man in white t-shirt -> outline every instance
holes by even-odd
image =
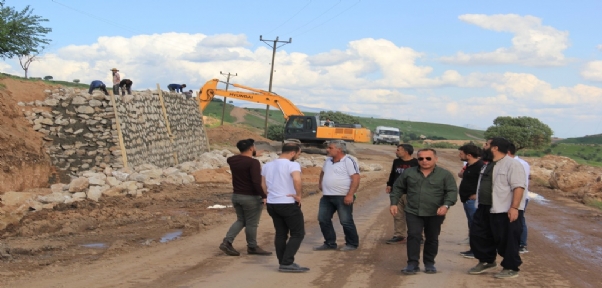
[[[525,196],[525,202],[524,213],[526,213],[526,208],[528,204],[529,200],[529,194],[528,190],[530,173],[530,165],[524,160],[515,155],[516,153],[516,146],[513,144],[511,144],[508,151],[508,155],[516,160],[521,163],[525,171],[526,179]],[[523,214],[522,221],[522,228],[523,228],[520,239],[519,249],[519,253],[528,253],[527,246],[527,240],[528,232],[526,222],[526,218]]]
[[[301,181],[301,168],[298,162],[293,162],[300,156],[300,147],[292,143],[283,145],[281,154],[279,158],[270,162],[265,164],[262,170],[262,185],[264,190],[267,191],[267,211],[272,218],[275,230],[276,230],[274,243],[277,257],[279,261],[279,272],[304,272],[309,271],[309,268],[300,266],[294,262],[294,257],[298,250],[305,234],[304,225],[304,218],[301,209],[302,186]]]
[[[323,245],[314,247],[314,251],[337,250],[336,235],[332,222],[332,218],[335,212],[337,213],[345,235],[345,246],[340,249],[342,251],[349,251],[356,250],[359,245],[359,238],[352,214],[355,195],[360,182],[359,167],[355,160],[346,155],[346,145],[344,141],[336,140],[329,143],[327,149],[327,157],[321,172],[319,182],[319,189],[322,190],[323,196],[320,201],[319,207],[318,218],[321,230],[325,240]]]

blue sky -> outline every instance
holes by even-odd
[[[135,89],[153,88],[159,82],[164,88],[170,83],[187,83],[191,89],[198,90],[206,80],[221,78],[219,71],[238,73],[232,82],[267,90],[272,50],[258,39],[261,34],[267,39],[292,39],[292,43],[279,48],[275,63],[273,90],[301,106],[316,107],[391,118],[487,128],[498,115],[537,117],[550,126],[559,138],[602,133],[602,37],[599,20],[602,1],[421,1],[370,1],[344,0],[302,1],[82,1],[66,0],[22,1],[6,0],[6,5],[18,8],[30,5],[35,13],[50,20],[52,42],[39,61],[31,65],[30,76],[52,75],[55,79],[91,81],[98,79],[109,82],[109,69],[115,66],[127,77],[133,80]],[[0,63],[0,71],[22,75],[18,62],[12,59]]]

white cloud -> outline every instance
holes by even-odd
[[[501,77],[499,83],[492,84],[492,87],[499,92],[506,94],[510,97],[525,103],[530,103],[536,105],[583,105],[586,107],[589,105],[597,105],[602,95],[602,88],[580,84],[570,87],[563,87],[553,88],[551,84],[537,78],[535,75],[523,73],[513,73],[507,72]]]
[[[432,67],[418,64],[425,54],[408,47],[401,47],[388,40],[366,38],[350,42],[346,48],[312,55],[301,53],[289,53],[285,48],[277,51],[274,76],[273,91],[289,99],[297,105],[350,112],[378,117],[460,125],[470,123],[481,127],[490,125],[494,118],[501,115],[541,117],[545,123],[567,122],[578,117],[586,119],[602,114],[598,99],[602,98],[602,88],[580,84],[562,87],[555,87],[531,74],[511,72],[503,73],[489,73],[475,72],[462,74],[455,70],[437,71]],[[134,80],[134,89],[155,89],[157,82],[164,88],[170,83],[186,83],[190,89],[197,90],[207,81],[214,78],[225,80],[218,72],[238,73],[233,82],[267,91],[272,50],[266,46],[248,47],[241,35],[209,36],[203,34],[166,33],[130,37],[100,37],[97,42],[89,45],[71,45],[45,55],[31,65],[30,75],[40,77],[51,75],[58,80],[81,79],[83,84],[97,79],[111,84],[110,68],[117,67],[123,76]],[[18,65],[9,61],[0,65],[2,71],[20,71]],[[583,74],[587,78],[592,80],[600,74]],[[582,71],[602,71],[594,66]],[[227,43],[239,43],[234,46]]]
[[[473,14],[466,14],[458,17],[462,21],[476,25],[482,28],[499,32],[509,32],[514,34],[511,47],[505,47],[499,48],[491,52],[472,53],[458,52],[455,56],[447,57],[442,57],[441,60],[448,63],[467,64],[518,64],[528,66],[556,66],[565,64],[567,60],[562,52],[569,47],[568,32],[564,31],[560,31],[550,26],[544,26],[540,18],[532,16],[522,16],[514,14],[499,14],[495,15]]]
[[[242,47],[251,46],[247,39],[246,35],[242,34],[235,35],[231,34],[217,34],[219,35],[209,36],[203,39],[199,42],[199,46],[211,47],[215,48],[230,47]]]
[[[585,79],[593,81],[598,81],[602,82],[602,61],[591,61],[585,65],[581,72],[581,76]]]
[[[600,44],[596,46],[597,49],[601,51],[602,51],[602,44]]]

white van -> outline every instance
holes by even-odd
[[[373,137],[373,144],[388,143],[386,144],[396,145],[400,143],[400,131],[398,128],[392,127],[382,126],[378,126],[375,130],[372,137]]]

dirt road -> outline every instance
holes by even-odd
[[[536,287],[602,287],[602,276],[599,272],[602,267],[602,218],[599,212],[568,201],[551,197],[547,199],[539,198],[531,202],[528,207],[529,239],[529,253],[523,255],[523,264],[519,279],[497,280],[490,274],[475,276],[466,274],[467,270],[476,264],[476,260],[464,259],[457,254],[467,249],[466,245],[458,244],[467,237],[466,219],[460,204],[452,207],[444,224],[440,238],[440,247],[436,265],[440,273],[432,275],[422,273],[412,276],[401,275],[399,270],[405,266],[406,256],[405,245],[388,245],[384,243],[392,234],[392,218],[388,213],[388,198],[384,192],[384,183],[387,172],[365,172],[354,209],[354,215],[360,236],[360,249],[350,252],[328,251],[315,253],[311,247],[322,243],[322,237],[317,221],[317,204],[321,195],[315,194],[303,199],[303,208],[306,224],[306,236],[295,261],[312,269],[307,274],[278,273],[276,256],[250,256],[243,252],[239,257],[224,256],[217,248],[230,224],[235,218],[233,213],[224,213],[222,223],[211,228],[164,244],[143,246],[122,254],[108,254],[95,260],[63,265],[59,263],[2,283],[7,287],[403,287]],[[380,163],[388,169],[394,147],[360,145],[358,154],[361,161]],[[273,229],[270,218],[264,211],[259,229],[259,244],[266,249],[273,250]],[[440,151],[440,165],[457,172],[461,164],[457,159],[455,150]],[[240,234],[233,245],[244,252],[244,234]],[[336,225],[339,244],[343,244],[341,225]],[[542,188],[536,191],[547,197]]]

